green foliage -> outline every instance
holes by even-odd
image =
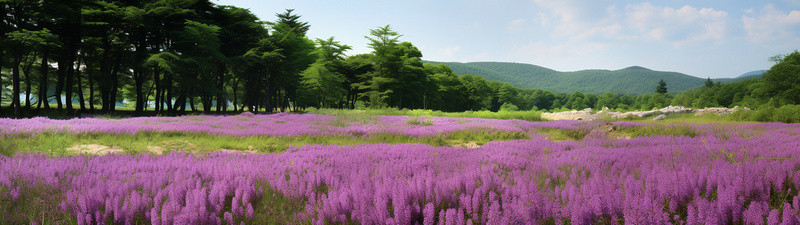
[[[707,85],[697,89],[686,91],[675,96],[671,103],[673,105],[681,105],[695,108],[714,107],[725,107],[741,106],[759,109],[753,112],[744,112],[737,114],[741,119],[751,121],[793,121],[791,113],[781,113],[780,117],[775,117],[774,112],[783,106],[800,104],[800,52],[795,51],[789,54],[774,58],[776,64],[760,78],[745,74],[746,79],[732,83]]]
[[[800,123],[800,105],[784,105],[775,110],[772,119],[772,121],[787,123]]]
[[[771,91],[770,90],[771,95],[779,97],[788,104],[800,104],[800,52],[794,51],[781,59],[780,61],[764,74],[765,83]]]
[[[504,111],[502,112],[509,111],[519,111],[519,108],[517,106],[510,102],[506,102],[501,106],[499,111]]]
[[[613,71],[605,70],[584,70],[572,72],[562,72],[534,65],[518,63],[484,62],[465,63],[443,62],[429,62],[433,64],[442,64],[450,66],[455,73],[460,75],[469,74],[483,77],[487,79],[513,84],[520,88],[547,90],[558,93],[570,93],[576,91],[599,94],[610,92],[620,94],[635,95],[653,92],[653,83],[662,79],[669,84],[671,93],[677,93],[703,86],[706,79],[702,79],[684,74],[673,72],[655,71],[636,66]],[[753,77],[741,77],[733,79],[713,79],[723,83],[727,83]]]
[[[392,30],[390,26],[385,26],[370,30],[370,36],[365,37],[369,40],[369,45],[373,50],[373,60],[374,70],[364,86],[366,90],[361,97],[366,99],[370,106],[374,108],[379,107],[422,108],[426,106],[426,98],[428,93],[417,89],[428,86],[428,77],[426,74],[421,60],[422,54],[415,46],[408,42],[400,42],[398,33]]]
[[[301,87],[298,102],[300,106],[327,107],[342,106],[346,98],[347,92],[345,85],[346,77],[341,73],[344,56],[344,52],[352,48],[349,46],[341,44],[332,37],[326,40],[319,39],[315,40],[318,46],[314,52],[318,60],[301,73]]]

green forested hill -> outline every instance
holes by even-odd
[[[518,63],[490,62],[457,63],[453,62],[428,62],[435,64],[444,64],[450,66],[453,71],[459,75],[468,74],[480,76],[492,80],[511,83],[521,88],[538,89],[544,89],[559,93],[570,93],[576,91],[587,93],[602,93],[609,92],[623,94],[638,94],[654,92],[656,86],[659,80],[663,79],[668,85],[668,90],[671,94],[703,86],[706,79],[675,72],[655,71],[643,67],[635,66],[617,70],[585,70],[570,72],[562,72],[535,65]],[[722,79],[714,80],[726,83],[739,79]]]

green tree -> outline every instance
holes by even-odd
[[[426,108],[428,108],[445,111],[463,111],[467,109],[467,96],[463,94],[468,90],[461,81],[458,75],[457,75],[447,66],[442,64],[436,65],[426,63],[423,65],[431,81],[428,92],[430,97],[426,99]]]
[[[487,109],[490,107],[491,102],[493,94],[486,80],[483,77],[466,74],[459,77],[459,79],[465,87],[466,91],[462,93],[467,96],[466,110],[471,110],[475,111]]]
[[[305,106],[326,107],[332,107],[341,106],[346,97],[347,91],[344,85],[345,79],[344,75],[338,72],[336,68],[341,68],[344,58],[344,52],[352,48],[347,45],[343,45],[332,37],[328,39],[317,39],[316,42],[318,46],[314,53],[317,57],[317,61],[313,64],[301,74],[302,80],[301,96],[304,101],[301,105]]]
[[[217,13],[214,19],[215,23],[221,28],[219,33],[220,43],[220,50],[226,58],[223,64],[219,67],[217,81],[217,87],[218,93],[216,97],[217,111],[222,111],[227,110],[227,103],[228,98],[225,93],[226,88],[225,84],[230,82],[231,96],[233,100],[233,105],[235,109],[238,102],[239,85],[236,85],[247,70],[236,70],[240,67],[246,67],[244,56],[248,50],[253,49],[260,40],[266,38],[268,34],[258,17],[253,14],[250,10],[231,6],[217,6]]]
[[[366,93],[370,91],[371,87],[370,83],[371,77],[375,70],[372,61],[373,56],[370,54],[361,54],[357,55],[351,56],[345,59],[337,70],[344,75],[345,79],[343,85],[347,91],[346,103],[347,108],[354,109],[357,101],[368,101]]]
[[[765,73],[763,78],[769,90],[771,95],[776,97],[787,104],[800,104],[800,52],[795,51],[782,57],[777,64],[772,67]]]
[[[268,38],[280,51],[282,55],[281,63],[276,65],[274,72],[268,79],[268,83],[273,86],[267,90],[273,95],[271,101],[267,101],[267,107],[270,112],[275,107],[280,107],[282,111],[286,111],[290,106],[296,105],[290,103],[296,100],[297,90],[300,84],[300,73],[308,68],[317,58],[312,54],[315,48],[314,42],[306,37],[309,26],[307,22],[301,22],[299,15],[293,14],[293,9],[288,9],[283,13],[277,15],[278,19],[275,23],[270,23],[273,31]]]
[[[392,30],[390,25],[369,30],[371,36],[365,36],[369,41],[368,46],[373,49],[373,58],[375,70],[370,80],[370,90],[365,94],[369,96],[370,105],[374,107],[389,106],[389,96],[395,92],[395,86],[398,82],[398,73],[402,65],[402,60],[400,57],[398,44],[400,35],[396,32]]]
[[[657,87],[656,88],[656,93],[662,94],[666,94],[667,92],[667,85],[666,83],[662,78],[659,82]]]

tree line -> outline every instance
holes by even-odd
[[[0,105],[0,113],[21,117],[50,107],[71,113],[77,111],[110,113],[116,109],[118,102],[129,101],[136,112],[153,111],[159,114],[180,114],[188,110],[205,113],[235,111],[267,112],[300,110],[308,108],[384,108],[428,109],[445,111],[554,110],[601,108],[625,110],[660,108],[668,105],[703,106],[729,106],[736,103],[761,102],[768,96],[778,96],[773,104],[797,104],[797,82],[780,77],[794,70],[797,52],[776,58],[780,62],[761,80],[727,84],[709,84],[703,88],[674,95],[666,94],[667,83],[659,82],[654,93],[641,95],[597,94],[574,92],[570,94],[517,88],[511,84],[486,80],[480,76],[458,75],[445,65],[422,63],[422,52],[411,43],[401,41],[402,36],[388,25],[369,30],[365,37],[372,52],[367,54],[347,55],[351,47],[332,38],[313,40],[306,35],[311,26],[291,9],[278,13],[275,21],[262,21],[247,9],[213,4],[207,0],[78,0],[2,0],[0,9],[4,15],[0,24],[0,65],[3,72],[0,81],[0,101],[9,103],[7,108]]]
[[[352,48],[331,38],[311,40],[306,34],[311,26],[291,10],[276,14],[276,21],[262,21],[248,10],[231,6],[216,5],[207,0],[79,0],[36,1],[32,0],[5,0],[0,3],[3,16],[0,27],[0,67],[3,72],[0,81],[0,100],[10,103],[8,108],[0,107],[0,112],[18,117],[52,107],[66,112],[85,111],[113,112],[120,101],[131,101],[135,111],[179,114],[187,110],[209,112],[239,111],[266,112],[299,110],[308,107],[352,108],[365,107],[423,108],[450,111],[479,110],[489,108],[495,91],[485,79],[475,76],[457,76],[447,67],[422,64],[422,53],[412,43],[400,41],[401,36],[388,25],[370,30],[367,36],[372,53],[348,56],[344,53]]]

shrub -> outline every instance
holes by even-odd
[[[792,123],[796,123],[800,122],[800,105],[784,105],[779,108],[775,109],[772,118],[773,121],[777,122]]]
[[[519,111],[519,108],[515,105],[511,103],[507,102],[500,107],[500,111]]]

